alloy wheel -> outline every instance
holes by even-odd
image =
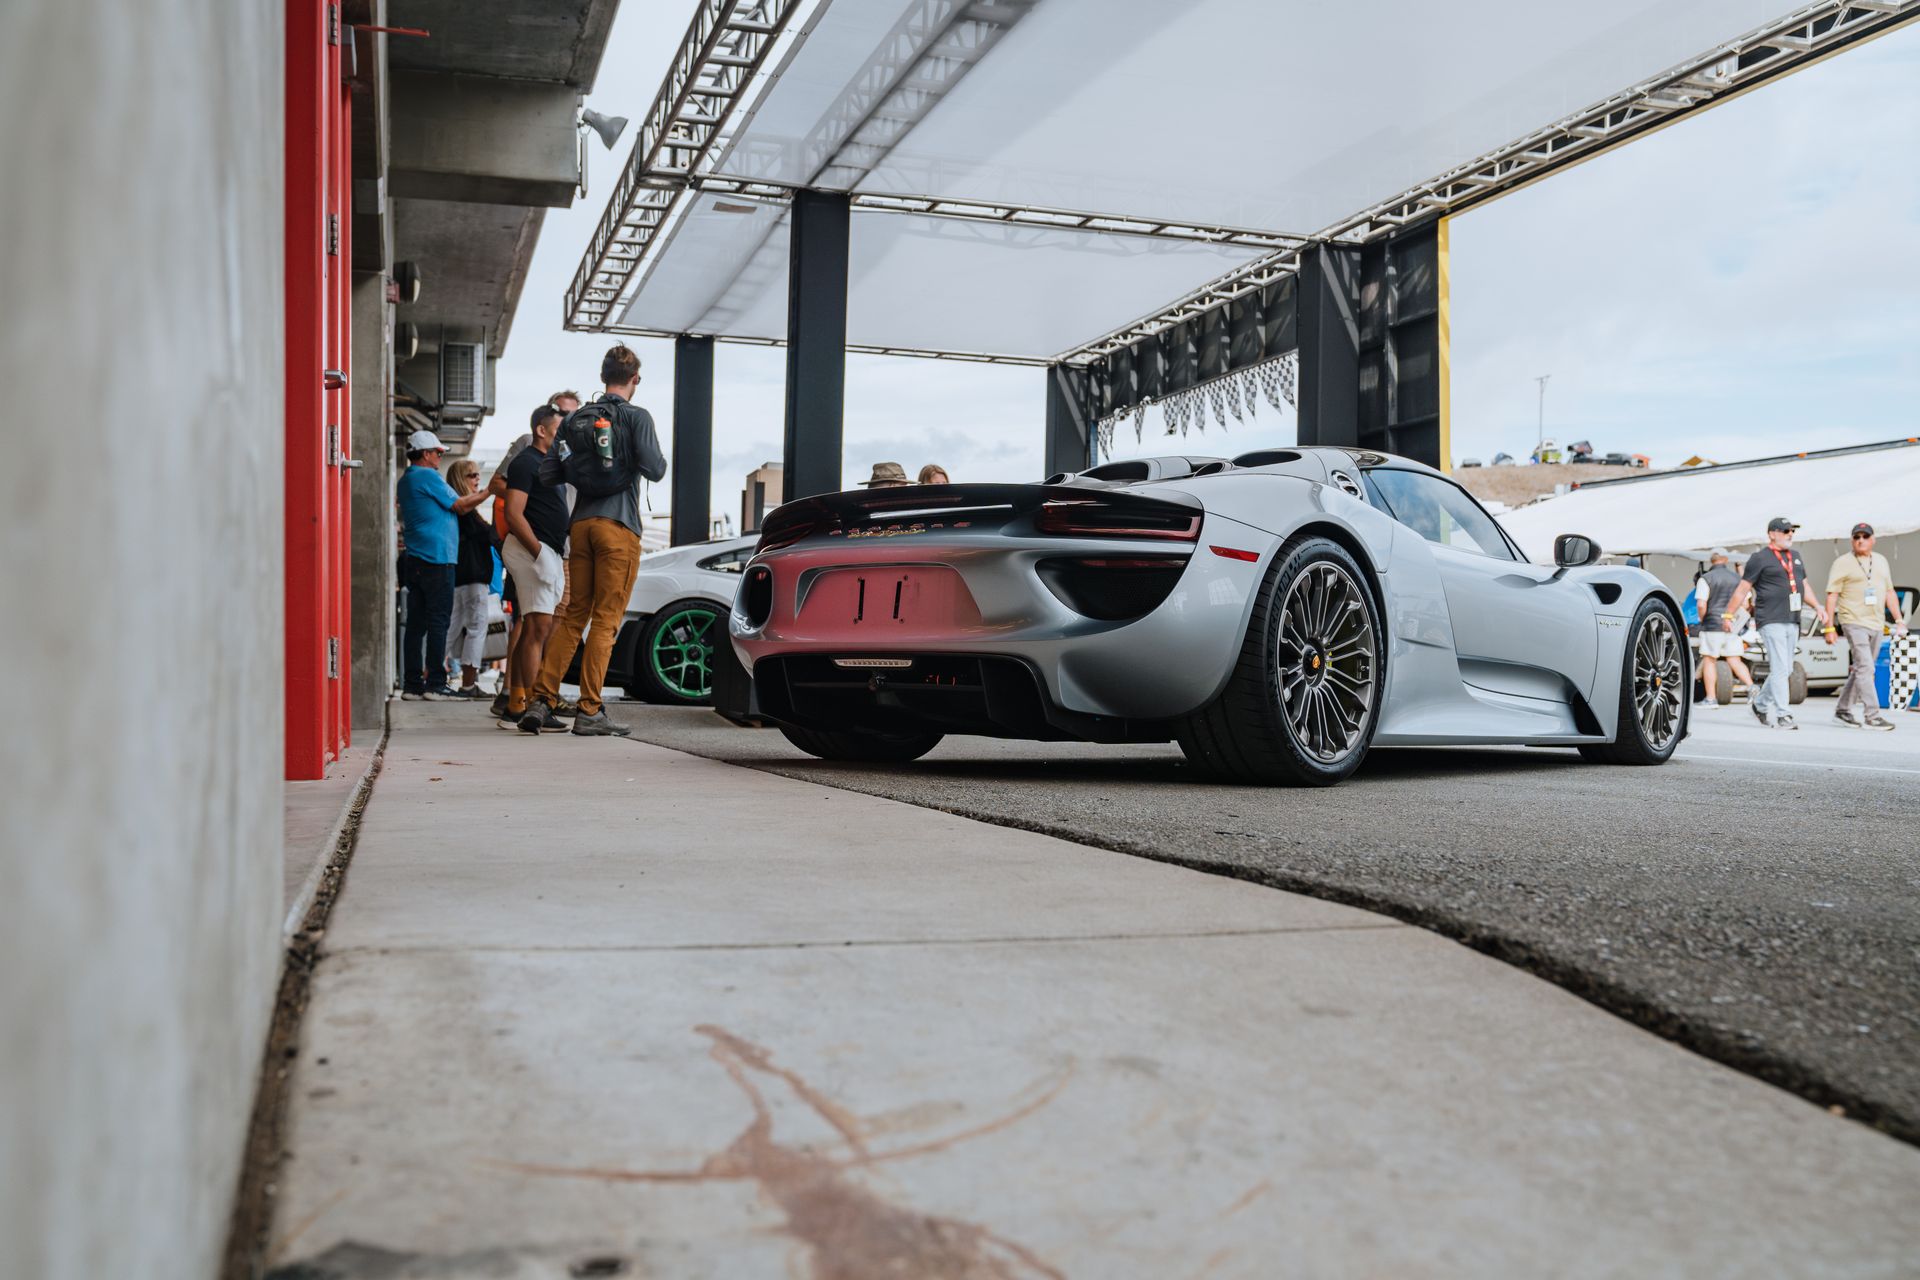
[[[1647,746],[1656,751],[1664,750],[1673,742],[1679,731],[1683,692],[1680,644],[1670,617],[1664,610],[1656,609],[1645,617],[1636,636],[1633,665],[1633,692],[1635,709]]]
[[[1340,761],[1363,744],[1373,709],[1377,662],[1375,626],[1363,587],[1341,566],[1326,560],[1308,565],[1291,583],[1279,613],[1276,653],[1276,696],[1301,748],[1324,764]]]
[[[649,658],[655,677],[674,695],[689,699],[703,699],[710,695],[712,688],[713,631],[719,616],[716,611],[698,606],[687,606],[673,612],[655,630]]]

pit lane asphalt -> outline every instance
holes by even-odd
[[[919,763],[887,768],[818,762],[770,730],[738,729],[706,711],[621,704],[616,713],[644,740],[712,758],[1358,905],[1429,928],[1535,973],[1661,1035],[1907,1140],[1920,1144],[1920,715],[1901,715],[1895,735],[1833,727],[1829,699],[1804,705],[1799,734],[1762,730],[1739,704],[1701,717],[1673,762],[1651,770],[1588,765],[1571,752],[1533,749],[1377,750],[1349,782],[1331,789],[1263,789],[1199,781],[1173,746],[1104,746],[949,738]]]

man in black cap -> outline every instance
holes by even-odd
[[[1835,718],[1842,726],[1887,731],[1895,727],[1880,714],[1872,675],[1887,616],[1892,616],[1894,637],[1905,636],[1906,625],[1893,589],[1888,561],[1874,550],[1875,534],[1872,525],[1862,522],[1851,530],[1851,554],[1838,557],[1831,566],[1827,588],[1827,607],[1832,616],[1825,628],[1826,639],[1832,643],[1838,623],[1850,648],[1849,675],[1839,690]],[[1858,717],[1849,710],[1857,702],[1861,710]]]
[[[1824,626],[1828,617],[1807,579],[1804,563],[1791,544],[1797,525],[1784,517],[1774,517],[1767,525],[1768,545],[1750,555],[1742,572],[1742,580],[1724,613],[1734,615],[1750,597],[1768,663],[1767,680],[1750,702],[1754,715],[1770,728],[1798,729],[1789,712],[1788,683],[1799,636],[1802,605],[1811,606]]]

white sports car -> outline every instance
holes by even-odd
[[[1595,761],[1663,763],[1686,733],[1690,663],[1678,601],[1647,571],[1600,565],[1591,539],[1562,535],[1551,567],[1533,564],[1463,488],[1429,466],[1371,451],[1305,447],[1259,451],[1234,459],[1175,457],[1119,461],[1032,485],[917,486],[822,495],[788,503],[769,516],[730,617],[730,632],[761,712],[806,752],[828,759],[901,762],[920,757],[948,734],[1119,742],[1176,741],[1202,772],[1249,782],[1333,783],[1351,774],[1371,745],[1518,743],[1574,747]]]
[[[630,697],[657,703],[698,706],[710,701],[712,689],[712,656],[715,645],[725,639],[726,621],[747,563],[759,539],[754,535],[676,547],[643,556],[609,666],[608,683],[624,687]]]

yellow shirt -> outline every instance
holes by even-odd
[[[1868,564],[1864,565],[1858,556],[1850,552],[1836,559],[1830,570],[1827,588],[1829,593],[1837,593],[1835,625],[1863,625],[1879,629],[1884,625],[1886,607],[1892,593],[1890,569],[1887,559],[1878,552],[1870,553]],[[1869,607],[1865,598],[1870,587],[1875,593],[1874,603]]]

